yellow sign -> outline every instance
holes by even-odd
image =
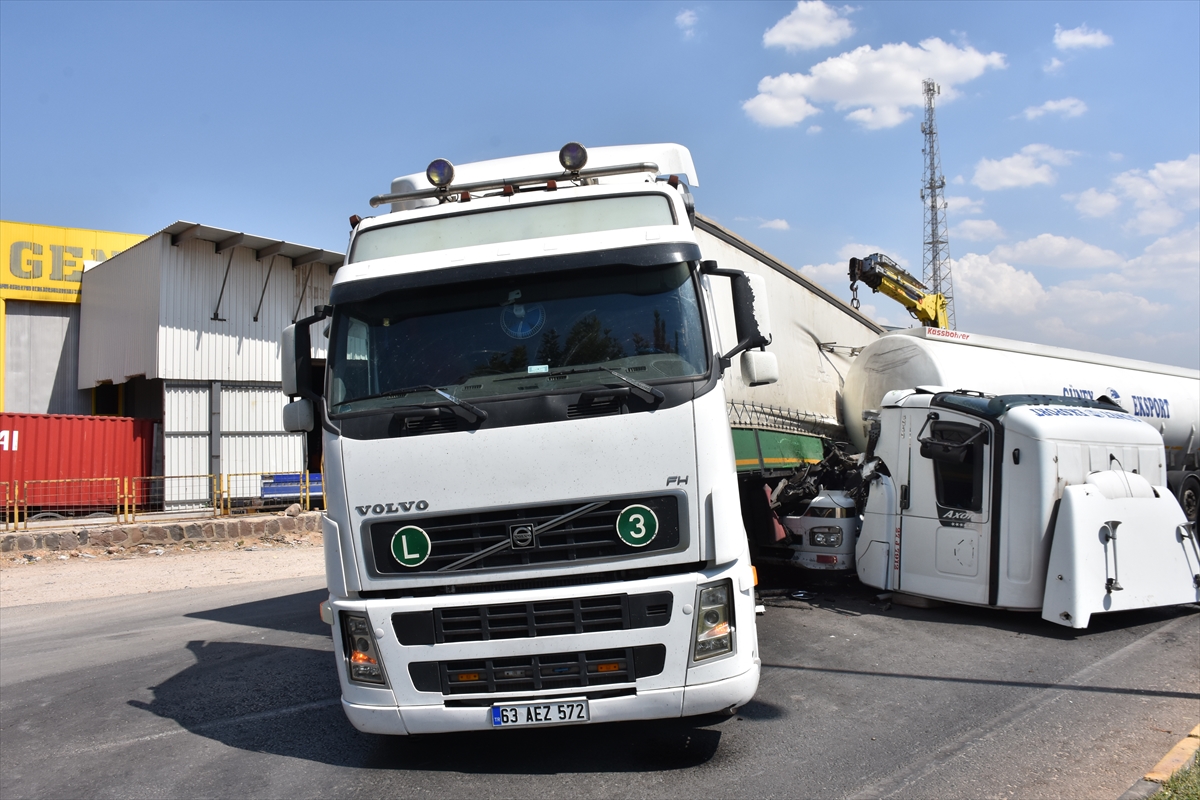
[[[11,299],[72,303],[79,302],[82,277],[85,269],[131,247],[147,238],[143,235],[68,228],[26,223],[0,221],[0,258],[4,259],[0,274],[0,300]]]

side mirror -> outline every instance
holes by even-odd
[[[778,361],[775,353],[757,350],[747,350],[740,355],[743,382],[752,387],[770,384],[777,382],[779,377]]]
[[[771,339],[769,310],[767,298],[767,287],[765,278],[756,274],[741,273],[733,278],[731,287],[734,307],[736,333],[738,340],[749,348],[762,347],[770,343]]]
[[[313,430],[314,424],[314,410],[312,400],[303,398],[284,405],[283,411],[283,425],[285,430],[289,432],[307,432]]]
[[[282,393],[290,397],[298,396],[308,398],[312,396],[311,381],[311,340],[309,326],[305,324],[293,324],[285,328],[281,336]]]

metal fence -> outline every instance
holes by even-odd
[[[131,479],[128,497],[129,518],[136,521],[138,514],[192,512],[218,514],[222,504],[219,475],[202,475],[137,477]]]
[[[255,472],[251,473],[228,473],[222,475],[223,514],[256,513],[283,509],[297,503],[305,510],[312,509],[314,496],[323,498],[323,481],[320,473],[281,473]],[[315,495],[313,489],[315,483]]]
[[[305,510],[323,506],[323,477],[321,473],[234,473],[214,475],[154,476],[127,478],[84,478],[44,480],[28,480],[18,483],[0,481],[0,492],[4,500],[3,529],[21,527],[28,529],[30,522],[63,520],[134,521],[152,515],[225,515],[279,511],[297,503]]]
[[[0,490],[3,490],[4,505],[2,530],[7,531],[10,527],[15,526],[16,518],[16,514],[12,489],[10,482],[4,481],[0,481]]]
[[[728,415],[731,426],[737,428],[753,428],[791,433],[806,433],[820,436],[845,437],[845,429],[836,419],[798,410],[742,401],[728,402]]]
[[[104,518],[113,517],[121,520],[125,514],[126,495],[124,488],[129,479],[119,478],[97,478],[26,480],[22,483],[20,496],[17,503],[17,514],[27,529],[29,521],[52,519]]]

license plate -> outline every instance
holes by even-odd
[[[526,703],[497,704],[492,707],[492,727],[507,727],[531,725],[553,725],[586,722],[590,720],[589,706],[586,698]]]

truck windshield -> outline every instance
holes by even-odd
[[[458,284],[392,292],[364,301],[337,305],[331,333],[328,397],[330,416],[416,405],[448,403],[435,387],[463,399],[544,393],[600,384],[625,385],[611,370],[643,383],[705,375],[708,359],[693,274],[686,262],[655,267],[622,267],[578,273],[533,275],[474,284]]]

